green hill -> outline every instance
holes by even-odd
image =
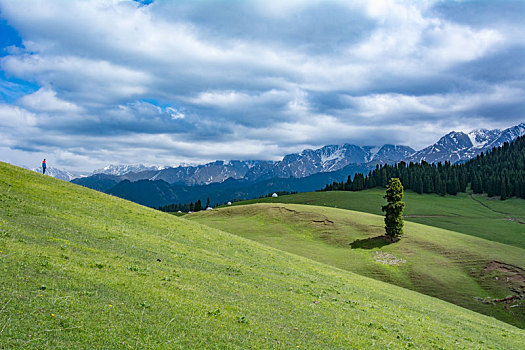
[[[274,203],[237,206],[193,214],[185,217],[217,228],[296,254],[343,269],[424,293],[497,318],[525,328],[525,270],[524,249],[433,227],[409,222],[405,226],[405,236],[399,243],[389,244],[380,236],[384,235],[383,216],[324,207]],[[514,301],[490,303],[493,299],[502,299],[513,295]],[[381,263],[385,260],[393,262],[400,259],[399,267]]]
[[[525,200],[514,198],[510,198],[504,201],[484,195],[461,193],[455,196],[442,196],[435,194],[418,194],[411,191],[406,191],[403,200],[407,205],[404,212],[405,220],[442,228],[518,247],[525,248]],[[313,192],[282,196],[275,198],[265,198],[233,203],[233,205],[243,205],[257,203],[284,203],[303,204],[341,208],[381,215],[381,207],[385,202],[383,197],[386,190],[379,188],[355,192],[345,191]]]
[[[0,332],[0,348],[12,349],[73,348],[77,349],[110,348],[243,348],[309,348],[471,348],[516,349],[523,346],[524,331],[513,326],[436,299],[284,252],[226,233],[78,186],[0,163]]]

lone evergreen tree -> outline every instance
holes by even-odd
[[[389,240],[393,242],[398,240],[403,233],[403,226],[404,224],[402,215],[405,203],[401,201],[403,197],[403,186],[399,178],[391,178],[386,188],[386,195],[383,197],[388,201],[387,205],[381,207],[385,214],[385,220],[384,218],[386,235]]]

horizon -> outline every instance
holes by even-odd
[[[419,151],[453,130],[467,133],[477,129],[505,129],[525,121],[525,44],[524,33],[525,2],[507,1],[341,1],[229,1],[175,2],[159,0],[33,1],[0,0],[0,152],[2,161],[32,168],[46,158],[53,167],[75,171],[91,171],[113,164],[204,164],[218,160],[279,160],[285,155],[330,145],[405,145]]]

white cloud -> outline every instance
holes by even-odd
[[[170,115],[172,119],[176,120],[179,119],[183,119],[185,118],[185,114],[180,110],[178,110],[172,107],[167,107],[166,110]]]
[[[521,100],[525,90],[517,88],[511,88],[503,86],[496,86],[488,91],[476,93],[455,93],[443,94],[421,95],[418,96],[388,93],[389,94],[376,94],[356,97],[352,96],[343,96],[342,99],[354,108],[355,114],[363,117],[376,119],[393,118],[407,114],[434,115],[436,120],[442,118],[444,114],[451,114],[463,112],[467,113],[471,110],[486,106],[516,103]]]
[[[38,112],[81,112],[82,108],[78,107],[73,103],[62,100],[58,98],[55,91],[46,88],[42,88],[34,93],[26,95],[19,99],[18,102],[19,104],[28,109]]]
[[[0,106],[1,137],[14,147],[54,147],[63,154],[56,161],[95,162],[99,168],[104,161],[122,163],[147,149],[147,160],[156,163],[154,154],[172,162],[178,160],[191,162],[236,157],[273,158],[300,147],[342,142],[368,143],[410,141],[413,146],[432,142],[435,135],[453,125],[464,127],[511,123],[518,119],[517,112],[497,118],[492,111],[522,105],[523,71],[507,62],[506,58],[517,60],[521,57],[505,56],[508,48],[523,48],[522,25],[502,20],[473,25],[449,18],[432,9],[441,2],[429,1],[258,1],[214,3],[157,1],[142,8],[132,1],[106,0],[87,1],[19,0],[0,0],[0,13],[20,34],[24,47],[10,48],[0,60],[0,65],[5,77],[30,81],[41,88],[8,105]],[[503,64],[511,78],[492,77]],[[11,83],[2,83],[2,97],[5,89],[13,89]],[[410,135],[412,127],[428,134]],[[496,64],[489,60],[495,55],[503,55]],[[482,73],[472,73],[478,66]],[[52,136],[35,138],[35,134]]]
[[[4,104],[0,104],[0,127],[21,129],[36,126],[37,120],[37,116],[33,113],[21,108],[15,106]]]
[[[18,146],[22,146],[28,149],[33,148],[35,145],[28,144],[24,144],[26,139],[41,131],[36,127],[37,123],[37,115],[26,110],[15,106],[4,104],[0,104],[0,146],[9,147]]]
[[[198,94],[198,96],[184,99],[188,102],[196,105],[213,106],[225,109],[234,109],[247,108],[251,106],[260,105],[273,104],[277,103],[282,105],[286,104],[290,97],[289,93],[284,91],[272,90],[256,94],[250,94],[231,90],[229,91],[208,91]]]
[[[111,103],[112,100],[120,98],[131,98],[137,95],[143,94],[147,91],[146,86],[150,81],[149,73],[135,70],[102,60],[96,60],[72,56],[48,56],[44,54],[25,55],[4,57],[1,61],[2,68],[11,74],[29,80],[37,78],[44,85],[54,85],[61,89],[66,96],[74,97],[80,103],[98,102]]]

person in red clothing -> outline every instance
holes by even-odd
[[[42,168],[43,174],[45,174],[46,168],[46,159],[44,159],[42,163]]]

